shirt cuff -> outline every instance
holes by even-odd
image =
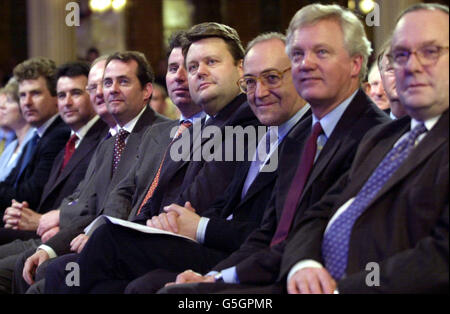
[[[50,247],[44,244],[40,245],[37,249],[38,250],[40,249],[46,251],[49,256],[50,259],[55,258],[58,256],[54,250]]]
[[[224,282],[227,283],[231,283],[238,284],[240,283],[238,278],[236,270],[236,266],[234,266],[229,268],[221,270]]]
[[[323,268],[323,265],[320,263],[314,260],[303,260],[294,265],[291,269],[288,275],[287,280],[288,282],[292,276],[298,271],[304,268],[310,267],[313,268]]]
[[[219,273],[218,271],[211,271],[206,274],[203,276],[213,276]]]
[[[201,217],[198,224],[196,234],[196,240],[201,244],[203,244],[205,239],[206,230],[208,223],[210,219],[205,217]]]

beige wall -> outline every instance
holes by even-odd
[[[28,57],[44,56],[49,57],[59,64],[76,59],[76,48],[75,27],[70,27],[66,25],[66,16],[69,12],[66,9],[66,4],[72,1],[66,0],[27,0],[28,34]]]
[[[392,31],[395,26],[397,16],[405,9],[410,6],[421,1],[417,0],[379,0],[375,1],[380,5],[380,26],[374,26],[374,49],[376,53],[386,39],[390,36]]]

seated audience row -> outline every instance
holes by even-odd
[[[6,97],[0,105],[0,126],[14,132],[18,138],[1,154],[0,205],[4,224],[0,231],[0,293],[435,293],[447,293],[449,272],[448,145],[448,6],[421,3],[408,8],[399,17],[390,39],[383,45],[369,74],[370,90],[363,87],[372,50],[361,21],[353,12],[338,5],[309,4],[298,11],[291,21],[286,35],[266,32],[253,39],[244,49],[235,28],[209,21],[175,33],[170,37],[166,81],[169,99],[179,110],[180,118],[172,121],[151,109],[160,107],[156,101],[153,69],[143,54],[135,51],[118,52],[96,59],[90,67],[82,62],[71,62],[58,67],[48,58],[34,58],[17,65],[14,78],[0,93]],[[66,266],[75,261],[81,270],[75,284],[68,284]],[[369,269],[379,269],[374,276]]]

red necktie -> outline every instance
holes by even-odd
[[[317,138],[323,131],[319,121],[313,127],[312,133],[308,139],[303,150],[301,160],[289,189],[284,205],[280,221],[274,236],[271,242],[271,246],[275,245],[283,241],[288,235],[296,210],[297,204],[303,192],[303,189],[313,166],[317,148]]]
[[[149,188],[145,197],[138,210],[137,215],[139,215],[143,207],[152,196],[159,182],[159,179],[162,167],[167,153],[168,149],[175,139],[177,139],[185,129],[189,128],[192,124],[189,120],[184,120],[180,125],[172,141],[169,145],[165,152],[156,175]]]
[[[75,150],[75,146],[77,139],[78,141],[78,136],[75,134],[73,134],[70,138],[65,147],[64,157],[61,169],[61,171],[63,170],[69,161],[73,154]]]

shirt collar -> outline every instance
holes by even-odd
[[[78,139],[78,142],[82,142],[81,141],[85,136],[92,126],[99,120],[99,116],[97,115],[84,125],[77,131],[76,132],[72,130],[71,132],[71,136],[74,134],[76,134]]]
[[[37,133],[39,137],[41,139],[45,132],[48,128],[55,120],[58,116],[58,114],[56,114],[53,116],[44,123],[43,125],[36,129]]]
[[[422,123],[424,124],[428,132],[429,131],[436,125],[436,124],[440,118],[442,114],[426,120],[422,122],[414,119],[411,119],[411,130],[412,130],[418,125]]]
[[[184,121],[190,121],[192,123],[197,119],[201,119],[206,116],[206,113],[203,111],[201,111],[188,118],[186,118],[182,113],[180,119],[180,123]]]
[[[127,123],[122,127],[120,127],[119,125],[118,130],[123,129],[129,132],[129,133],[133,133],[132,132],[137,122],[142,115],[145,110],[147,107],[146,105],[137,116]]]
[[[313,113],[313,126],[316,122],[320,121],[321,126],[327,138],[329,138],[338,122],[345,111],[359,90],[357,89],[351,96],[346,99],[340,104],[330,112],[319,120]]]
[[[310,104],[305,104],[301,109],[297,111],[297,113],[292,116],[289,120],[283,123],[279,126],[269,126],[269,132],[272,128],[277,127],[278,129],[278,140],[281,142],[286,135],[291,130],[293,126],[297,124],[304,115],[310,108]]]

